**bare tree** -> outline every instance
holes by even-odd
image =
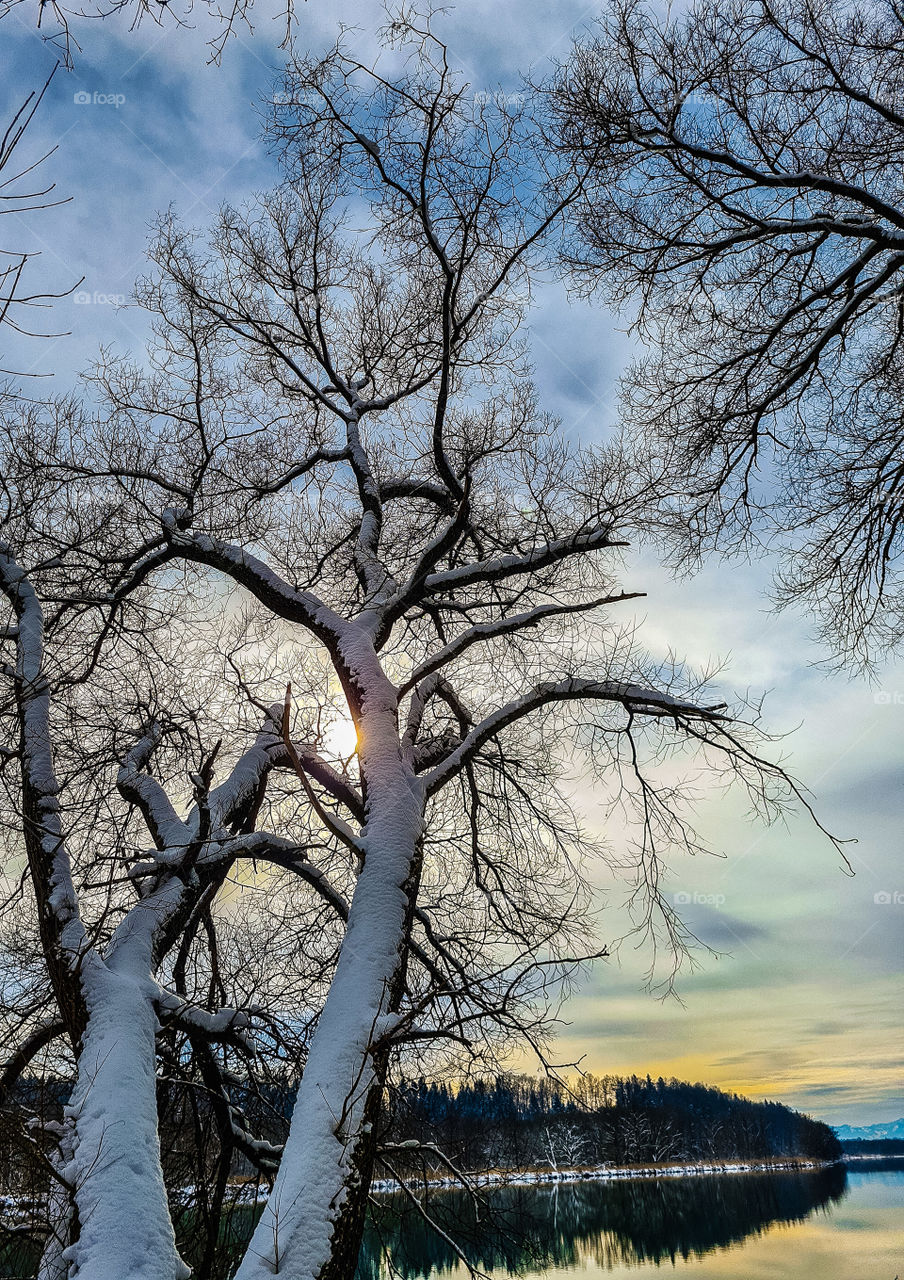
[[[193,25],[194,4],[188,0],[183,5],[172,4],[170,0],[91,0],[86,4],[72,4],[64,0],[0,0],[0,22],[25,5],[33,12],[36,30],[57,53],[66,67],[72,67],[81,47],[85,26],[92,20],[121,18],[129,21],[131,31],[148,21],[162,27],[168,24],[185,29]],[[210,19],[213,33],[208,41],[211,63],[219,63],[230,40],[243,29],[250,35],[254,31],[251,12],[255,0],[204,0],[201,10]],[[295,29],[295,0],[280,0],[280,5],[271,16],[279,21],[283,32],[280,48],[288,48]]]
[[[619,303],[640,306],[637,329],[648,348],[625,381],[626,415],[658,481],[656,522],[678,532],[680,558],[718,544],[732,551],[759,539],[780,552],[776,599],[812,606],[837,654],[860,662],[900,644],[903,624],[899,566],[904,491],[902,377],[904,191],[900,163],[904,139],[904,12],[893,0],[862,4],[839,0],[764,0],[701,4],[661,18],[639,0],[615,0],[592,38],[578,45],[558,84],[565,145],[582,162],[592,150],[597,162],[569,256],[585,284],[611,290]]]
[[[618,559],[636,503],[622,457],[572,448],[536,402],[517,329],[554,228],[583,194],[584,173],[553,165],[537,121],[519,107],[468,95],[430,31],[397,22],[387,34],[408,60],[390,81],[356,61],[344,46],[289,68],[270,131],[285,164],[285,185],[246,212],[226,208],[207,239],[163,218],[142,299],[156,316],[156,342],[143,366],[106,356],[94,373],[94,402],[22,407],[6,424],[8,488],[1,581],[13,615],[4,633],[19,745],[6,748],[11,829],[22,828],[54,1005],[78,1065],[58,1172],[68,1191],[44,1275],[182,1276],[165,1201],[154,1095],[155,1054],[175,1070],[171,1025],[189,1041],[198,1077],[179,1068],[179,1081],[204,1085],[235,1145],[277,1176],[237,1276],[352,1277],[375,1164],[394,1167],[380,1130],[381,1101],[392,1061],[480,1055],[527,1042],[542,1056],[561,984],[592,952],[580,862],[589,842],[563,791],[575,750],[590,761],[603,796],[633,816],[637,844],[619,852],[634,882],[641,922],[679,949],[686,935],[657,888],[664,857],[697,846],[675,786],[656,776],[657,759],[688,751],[740,781],[767,815],[799,796],[792,779],[758,754],[755,735],[679,668],[661,669],[639,652],[615,612],[636,596],[617,585]],[[284,1035],[272,1026],[280,999],[224,1001],[216,954],[223,921],[238,920],[249,899],[263,904],[272,946],[287,938],[300,983],[281,1006],[304,1030],[294,1059],[302,1077],[284,1151],[262,1143],[233,1112],[228,1046],[248,1078]]]
[[[55,67],[39,91],[31,93],[12,115],[0,140],[0,216],[34,212],[67,202],[54,196],[54,183],[42,184],[36,177],[38,169],[55,149],[42,155],[24,158],[22,152],[23,138],[55,74]],[[56,293],[31,289],[26,283],[26,271],[36,254],[24,250],[1,248],[0,253],[0,324],[31,336],[52,336],[36,332],[27,318],[29,312],[49,306],[52,300],[68,293]],[[13,371],[0,366],[0,376],[11,376]],[[2,396],[12,395],[12,389],[5,387],[0,390]]]
[[[544,1126],[541,1137],[544,1156],[553,1174],[558,1176],[560,1169],[564,1171],[572,1170],[587,1162],[589,1142],[586,1132],[575,1123],[560,1123],[552,1127]]]

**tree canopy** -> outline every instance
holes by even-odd
[[[827,641],[842,659],[865,663],[901,641],[902,418],[900,413],[904,204],[899,160],[904,144],[904,14],[893,0],[862,4],[841,0],[706,1],[661,17],[640,0],[615,0],[589,38],[579,41],[558,82],[562,145],[592,173],[568,257],[585,288],[601,288],[633,312],[644,348],[624,383],[624,414],[637,451],[654,476],[650,521],[672,539],[677,563],[717,546],[732,551],[768,546],[777,553],[776,596],[781,605],[800,601],[817,614]]]

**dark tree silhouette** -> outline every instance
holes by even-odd
[[[563,144],[581,165],[592,157],[596,181],[589,184],[569,256],[584,285],[610,291],[618,303],[640,308],[637,329],[648,347],[625,382],[625,407],[633,447],[652,469],[653,524],[677,540],[679,563],[715,545],[737,551],[765,542],[781,555],[775,594],[781,604],[800,600],[817,612],[827,641],[841,658],[862,662],[900,644],[904,630],[900,567],[904,510],[904,273],[904,10],[892,0],[861,4],[840,0],[706,0],[662,18],[640,0],[615,0],[592,37],[578,44],[557,85]]]
[[[561,786],[579,754],[605,797],[634,823],[622,855],[641,924],[680,953],[686,934],[658,888],[665,857],[698,847],[679,787],[656,764],[684,753],[739,784],[768,817],[800,797],[793,780],[759,753],[762,735],[682,668],[651,662],[617,620],[637,593],[621,588],[618,556],[635,512],[635,482],[621,454],[571,448],[536,401],[519,332],[533,275],[551,262],[550,234],[582,195],[585,173],[549,154],[531,111],[469,96],[430,30],[399,21],[387,32],[409,58],[391,82],[340,47],[289,68],[270,130],[285,167],[284,185],[246,210],[225,209],[206,237],[163,217],[141,298],[155,318],[154,345],[141,364],[105,355],[92,377],[94,400],[18,404],[1,425],[5,497],[0,513],[5,827],[22,880],[9,886],[5,928],[32,939],[44,966],[11,992],[4,1011],[15,1077],[53,1038],[74,1082],[57,1142],[45,1277],[69,1267],[83,1280],[176,1280],[183,1275],[165,1188],[158,1093],[210,1098],[221,1153],[204,1213],[213,1222],[234,1153],[274,1181],[238,1276],[346,1280],[354,1271],[374,1167],[392,1171],[398,1152],[378,1124],[392,1065],[410,1058],[484,1060],[515,1045],[544,1052],[562,985],[593,954],[582,861],[594,851]],[[284,1145],[253,1131],[235,1077],[263,1103],[268,1073],[287,1063],[302,1075]]]

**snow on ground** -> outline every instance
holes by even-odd
[[[636,1167],[606,1166],[560,1170],[506,1171],[467,1174],[468,1183],[473,1187],[518,1186],[595,1181],[695,1176],[762,1172],[808,1170],[823,1167],[824,1161],[795,1158],[772,1162],[742,1161]],[[234,1198],[235,1203],[245,1205],[266,1202],[268,1189],[250,1182],[243,1185]],[[400,1183],[393,1179],[375,1179],[370,1189],[375,1193],[391,1193],[400,1190]],[[451,1189],[461,1185],[460,1180],[448,1175],[429,1180],[431,1189]],[[180,1190],[180,1204],[191,1204],[195,1194],[194,1186],[186,1186]],[[424,1182],[419,1178],[407,1184],[413,1189],[422,1188]]]

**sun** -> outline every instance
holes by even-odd
[[[358,748],[358,739],[356,727],[350,718],[342,716],[331,723],[324,733],[324,743],[328,753],[342,760],[347,759],[356,753]]]

